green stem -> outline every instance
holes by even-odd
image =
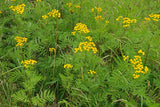
[[[143,97],[141,95],[141,107],[143,107]]]
[[[14,70],[22,67],[23,66],[20,66],[16,67],[3,73],[1,74],[0,75],[1,76],[6,74]]]

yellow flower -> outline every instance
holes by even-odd
[[[54,48],[49,48],[49,52],[53,52],[53,50],[55,54],[56,53],[56,49]]]
[[[153,21],[158,21],[160,17],[160,14],[153,14],[153,13],[149,15],[150,19],[151,17]]]
[[[125,25],[122,26],[124,27],[129,27],[131,25],[129,24]]]
[[[17,14],[22,14],[24,11],[25,4],[21,4],[21,5],[14,6],[10,6],[9,9],[13,9],[12,10],[17,12]]]
[[[37,63],[37,61],[30,59],[31,60],[27,60],[21,61],[21,64],[24,64],[24,67],[27,68],[30,66],[28,65],[34,65],[32,64]]]
[[[69,10],[70,12],[74,12],[74,10],[70,9]]]
[[[116,18],[116,21],[119,21],[120,18],[122,18],[122,16],[118,16],[120,17]]]
[[[107,25],[109,22],[109,21],[105,21]]]
[[[96,16],[95,18],[96,22],[98,19],[103,20],[102,16]]]
[[[144,69],[145,73],[147,73],[149,69],[148,68],[146,65]]]
[[[136,55],[135,54],[134,59],[130,59],[130,63],[131,62],[133,67],[135,71],[135,74],[133,74],[133,78],[135,79],[139,78],[140,75],[138,74],[140,73],[144,74],[148,72],[148,68],[146,65],[144,68],[141,57],[142,56]],[[146,54],[141,50],[140,50],[137,52],[143,55]]]
[[[126,61],[129,57],[130,56],[123,56],[123,60]]]
[[[16,0],[12,0],[10,1],[14,1]]]
[[[89,70],[88,75],[90,72],[91,75],[97,73],[95,71]]]
[[[75,31],[71,33],[74,35],[77,33]]]
[[[35,0],[38,1],[42,1],[40,0]]]
[[[140,77],[140,75],[133,74],[134,79],[136,79]]]
[[[158,21],[158,19],[154,18],[151,20]]]
[[[69,3],[65,4],[69,6],[67,7],[71,7],[72,5],[72,3]]]
[[[27,42],[27,38],[23,37],[22,37],[16,36],[18,37],[13,38],[18,42],[16,46],[22,46],[24,42]]]
[[[42,17],[44,20],[48,18],[48,16],[47,15],[43,15]]]
[[[79,48],[75,48],[75,53],[79,52],[78,51],[82,52],[83,50],[82,49],[86,50],[84,51],[88,51],[92,50],[94,54],[96,54],[98,50],[97,49],[95,46],[94,42],[92,42],[91,43],[92,39],[89,35],[88,37],[85,38],[88,39],[90,42],[86,42],[88,41],[84,42],[80,42],[79,46],[77,47]]]
[[[92,8],[91,11],[94,12],[94,8]]]
[[[66,64],[65,63],[64,68],[68,68],[66,69],[71,68],[74,66],[70,64]]]
[[[89,36],[85,38],[88,39],[90,41],[92,41],[92,37]]]
[[[74,28],[74,30],[80,32],[78,33],[84,32],[85,33],[89,33],[90,32],[85,24],[79,23],[78,22]]]
[[[133,23],[137,23],[137,20],[135,19],[132,19],[131,21],[130,19],[131,23],[135,22]]]
[[[74,6],[77,8],[82,8],[78,5]]]
[[[98,11],[96,12],[101,12],[102,10],[102,8],[100,7],[94,7],[96,8],[92,8],[91,10],[93,13],[96,9]]]
[[[150,21],[150,18],[145,17],[144,19],[147,21]]]
[[[0,9],[0,14],[2,14],[2,11]]]
[[[96,12],[101,12],[102,10],[102,8],[100,7],[96,7],[94,8],[98,11]]]
[[[53,10],[52,11],[48,13],[48,15],[54,17],[52,18],[58,17],[59,19],[61,14],[58,12],[59,11],[55,9]]]
[[[12,9],[13,7],[14,6],[10,6],[9,9]]]
[[[146,53],[141,50],[139,50],[138,53],[142,53],[140,54],[145,55],[145,54]]]

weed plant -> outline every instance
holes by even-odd
[[[160,0],[77,0],[1,0],[0,3],[0,107],[160,107],[160,41]]]

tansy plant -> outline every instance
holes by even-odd
[[[73,67],[74,66],[70,64],[66,64],[65,63],[64,68],[68,69]]]
[[[27,67],[34,65],[36,62],[37,64],[37,61],[30,59],[31,60],[27,60],[21,61],[21,64],[23,64],[25,68],[29,68]]]
[[[159,21],[160,17],[160,14],[152,14],[154,13],[148,15],[150,16],[148,17],[143,18],[147,21],[153,20],[154,21]]]
[[[60,12],[58,11],[60,10],[55,9],[53,10],[52,11],[47,14],[49,15],[43,15],[42,17],[44,20],[48,18],[48,16],[55,18],[60,18],[61,16]]]
[[[66,3],[66,5],[69,9],[68,10],[72,13],[75,11],[73,10],[79,9],[82,7],[79,5],[75,5],[77,4],[73,5],[70,1],[69,3]]]
[[[105,19],[99,14],[102,12],[102,8],[100,7],[96,7],[91,9],[92,13],[95,13],[96,17],[95,15],[95,21],[101,20]]]
[[[129,27],[131,23],[137,23],[137,20],[135,19],[131,19],[127,17],[122,18],[124,17],[122,16],[118,16],[120,17],[116,18],[116,21],[122,21],[123,25],[123,27]]]
[[[27,42],[27,38],[23,37],[20,37],[18,36],[14,38],[18,43],[16,44],[17,48],[18,46],[22,46],[23,44],[23,43]]]
[[[84,49],[85,51],[89,51],[92,50],[95,55],[97,53],[97,49],[95,45],[94,42],[92,42],[92,38],[90,36],[86,37],[87,40],[89,40],[85,42],[82,42],[79,44],[78,48],[75,48],[75,53],[77,53],[79,51],[82,52]],[[89,41],[89,42],[88,42]]]
[[[141,50],[139,50],[138,53],[140,55],[135,55],[134,58],[129,60],[132,65],[132,66],[135,71],[133,74],[133,78],[135,79],[139,78],[141,74],[146,74],[148,71],[149,70],[148,67],[143,65],[142,58],[141,57],[145,55],[145,54],[146,53]],[[128,56],[123,56],[123,60],[126,61],[128,61],[126,60],[130,57]]]
[[[74,35],[77,33],[75,32],[81,33],[85,33],[85,34],[90,32],[87,27],[87,25],[81,23],[77,23],[75,27],[74,28],[74,32],[71,33]]]
[[[22,14],[24,11],[25,4],[21,4],[22,5],[13,6],[11,6],[8,8],[14,11],[18,13],[16,14]]]
[[[90,75],[95,74],[96,74],[96,72],[91,70],[89,70],[88,74],[92,74]]]

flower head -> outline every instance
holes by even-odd
[[[42,17],[44,20],[48,18],[48,16],[47,15],[43,15]]]
[[[88,74],[92,74],[90,75],[97,73],[95,71],[89,70]]]
[[[18,36],[14,38],[18,43],[16,46],[22,46],[24,42],[27,42],[27,38],[23,37],[20,37]]]
[[[53,50],[55,54],[56,50],[55,48],[49,48],[49,52],[53,52]]]
[[[90,32],[85,24],[79,23],[78,22],[74,28],[74,30],[80,32],[78,33],[83,33],[81,32],[85,33],[89,33]]]
[[[57,17],[60,18],[60,14],[61,15],[58,10],[55,9],[53,10],[52,11],[48,13],[48,15],[53,17],[53,18]]]
[[[12,10],[17,12],[17,14],[22,14],[24,11],[25,4],[21,4],[21,5],[14,6],[10,6],[9,9],[13,9]]]
[[[65,63],[64,68],[67,68],[68,69],[73,67],[74,66],[70,64],[66,64]]]
[[[24,67],[27,68],[30,66],[35,65],[33,64],[38,62],[37,61],[30,59],[31,60],[27,60],[21,61],[21,64],[24,64]]]

